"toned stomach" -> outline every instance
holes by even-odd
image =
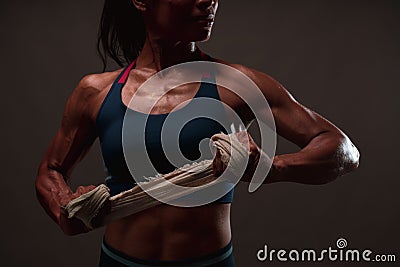
[[[132,215],[107,225],[105,233],[105,241],[112,247],[130,256],[145,259],[174,260],[185,259],[207,254],[215,251],[223,247],[228,244],[231,238],[230,213],[230,203],[212,203],[198,207],[186,208],[176,207],[163,204],[157,206]]]

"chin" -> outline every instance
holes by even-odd
[[[202,31],[192,32],[196,34],[192,34],[192,38],[189,38],[193,41],[198,42],[205,42],[209,40],[211,36],[211,29],[203,29]]]

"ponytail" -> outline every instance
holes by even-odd
[[[145,26],[141,12],[132,4],[131,0],[105,0],[98,32],[97,45],[97,51],[103,63],[103,73],[106,69],[107,65],[107,58],[110,57],[121,67],[129,63],[138,56],[143,47],[145,39]]]

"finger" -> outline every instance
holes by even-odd
[[[79,194],[80,195],[84,193],[85,193],[85,189],[84,186],[78,186],[75,193]]]
[[[89,185],[88,187],[87,185],[87,189],[88,191],[86,192],[89,192],[95,189],[97,187],[93,185]]]
[[[80,196],[85,193],[85,191],[83,187],[81,186],[79,186],[73,194],[72,193],[71,199],[74,199]]]
[[[250,149],[251,139],[250,140],[249,135],[246,131],[243,131],[235,133],[236,136],[239,142],[248,149]]]
[[[96,188],[96,186],[90,185],[88,186],[79,186],[76,191],[77,194],[80,195],[87,193],[91,191]]]

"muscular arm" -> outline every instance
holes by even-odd
[[[64,206],[72,199],[83,193],[91,190],[95,186],[83,187],[78,187],[77,192],[73,193],[67,183],[73,168],[86,154],[96,138],[97,135],[93,118],[94,99],[99,91],[90,85],[93,84],[93,77],[87,76],[81,80],[81,81],[70,96],[64,109],[61,126],[46,152],[39,166],[36,182],[36,186],[37,198],[47,213],[62,229],[67,234],[76,234],[76,231],[84,231],[83,229],[77,230],[81,225],[76,221],[65,221],[60,207]],[[67,227],[65,223],[72,227]]]
[[[298,152],[289,154],[278,155],[273,158],[273,164],[271,170],[265,183],[270,183],[282,181],[287,181],[308,184],[323,184],[331,181],[340,176],[357,168],[359,163],[359,153],[357,149],[346,135],[337,127],[315,112],[298,103],[282,85],[266,74],[247,68],[242,67],[239,69],[252,79],[258,86],[268,101],[275,120],[277,133],[302,148]],[[263,114],[261,109],[259,114]]]

